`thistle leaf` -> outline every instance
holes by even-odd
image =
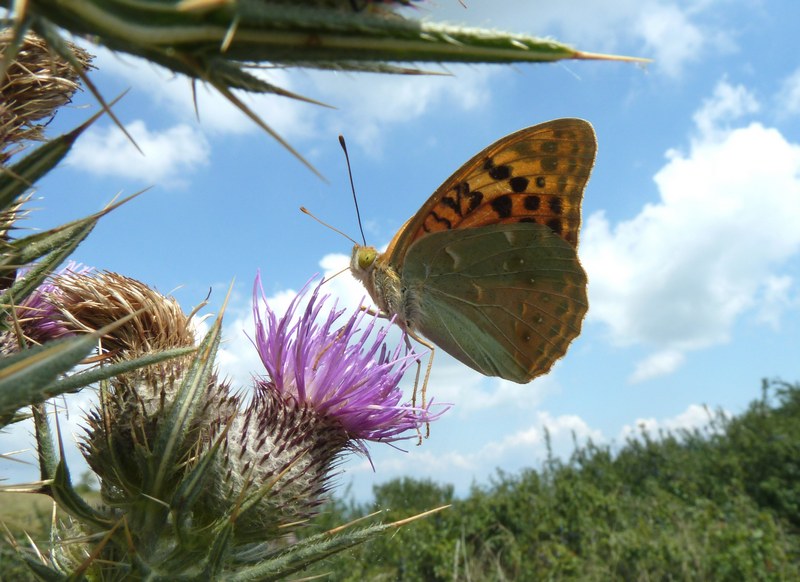
[[[138,358],[122,360],[73,374],[55,382],[52,387],[60,393],[74,392],[86,386],[149,366],[171,359],[192,354],[195,350],[194,346],[161,351],[147,354]]]
[[[407,74],[419,74],[420,70],[388,64],[400,62],[454,62],[487,63],[550,62],[563,59],[619,60],[643,63],[646,59],[583,52],[555,41],[523,35],[410,20],[391,10],[388,3],[379,9],[360,11],[347,2],[322,4],[263,0],[182,0],[74,0],[70,2],[51,0],[29,0],[24,4],[34,29],[54,44],[65,44],[54,37],[58,28],[95,39],[109,48],[138,56],[194,79],[208,82],[312,170],[317,171],[266,123],[256,118],[232,92],[236,89],[276,94],[306,101],[312,100],[288,92],[268,83],[256,83],[246,70],[259,62],[272,65]],[[84,73],[82,77],[98,99],[102,99]],[[69,57],[57,48],[63,58]]]
[[[42,401],[57,394],[52,385],[58,376],[72,368],[82,360],[95,346],[98,338],[93,335],[80,336],[51,342],[45,345],[32,347],[0,359],[0,417],[4,417],[27,405]]]
[[[49,488],[50,492],[60,508],[76,519],[94,526],[103,530],[108,529],[112,525],[110,521],[88,504],[75,490],[72,485],[69,471],[63,457],[56,467],[54,479]]]

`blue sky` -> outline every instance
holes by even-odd
[[[187,312],[213,289],[209,313],[218,308],[231,281],[235,281],[219,366],[241,386],[262,369],[244,331],[250,328],[250,291],[258,268],[274,306],[280,308],[315,273],[332,273],[346,266],[352,244],[298,212],[301,205],[355,237],[358,229],[337,134],[347,137],[368,242],[381,247],[445,179],[473,154],[509,132],[558,117],[581,117],[595,125],[599,145],[596,165],[585,194],[580,256],[589,276],[590,309],[582,334],[550,374],[525,385],[484,378],[438,351],[429,390],[439,401],[455,404],[419,448],[410,440],[405,453],[384,445],[371,448],[375,471],[364,458],[351,457],[338,481],[363,499],[374,484],[406,475],[454,484],[464,494],[472,483],[485,484],[497,468],[512,472],[541,462],[546,454],[542,428],[549,428],[556,452],[569,454],[573,437],[618,444],[639,424],[652,429],[702,426],[707,418],[703,405],[737,413],[758,396],[761,377],[798,378],[796,349],[800,335],[800,63],[796,29],[800,4],[789,1],[718,0],[518,1],[437,0],[411,12],[416,17],[557,38],[582,50],[654,58],[649,66],[601,62],[569,62],[547,65],[429,67],[453,76],[403,77],[274,70],[263,73],[273,82],[338,108],[334,110],[272,97],[247,98],[249,104],[314,164],[330,182],[323,183],[223,99],[201,87],[197,122],[188,81],[124,55],[98,50],[93,77],[109,99],[130,86],[131,91],[115,109],[146,154],[138,155],[106,119],[81,138],[66,164],[41,183],[29,227],[44,228],[98,210],[116,194],[153,188],[104,220],[74,256],[80,262],[132,276],[176,297]],[[54,132],[74,127],[97,108],[85,93],[50,126]],[[356,306],[366,292],[347,274],[337,277],[328,288],[349,305]],[[0,436],[1,451],[30,447],[27,427]],[[87,407],[88,392],[73,399],[66,431],[78,432],[80,407]],[[6,462],[1,471],[15,479],[34,476]]]

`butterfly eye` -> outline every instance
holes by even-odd
[[[367,269],[371,267],[374,263],[377,257],[377,253],[375,249],[371,248],[363,248],[358,251],[358,266],[362,269]]]

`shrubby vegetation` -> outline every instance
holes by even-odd
[[[450,502],[453,507],[403,528],[393,537],[376,540],[326,562],[323,569],[333,580],[546,580],[550,579],[645,580],[800,580],[800,384],[764,381],[762,394],[742,415],[731,418],[712,412],[707,429],[650,435],[645,432],[629,440],[615,454],[608,446],[591,443],[576,449],[568,461],[549,457],[540,470],[529,469],[516,476],[499,472],[490,485],[473,488],[466,499],[454,499],[453,487],[422,480],[400,479],[375,488],[375,500],[368,504],[334,502],[310,531],[318,531],[387,507],[388,518],[395,519]]]

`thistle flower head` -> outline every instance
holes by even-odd
[[[223,489],[214,493],[213,499],[237,500],[249,489],[259,499],[237,518],[236,536],[242,539],[256,539],[266,531],[287,533],[292,526],[311,516],[325,499],[333,469],[343,453],[354,450],[367,455],[366,441],[388,442],[415,436],[407,433],[436,418],[428,409],[400,403],[403,397],[398,385],[403,374],[419,358],[415,353],[403,354],[402,345],[391,351],[385,344],[387,329],[380,329],[371,340],[377,319],[359,310],[342,322],[343,309],[326,306],[327,296],[321,296],[319,285],[313,290],[305,307],[300,308],[309,286],[294,298],[284,316],[278,316],[267,304],[257,276],[254,291],[255,346],[267,371],[267,378],[256,378],[253,397],[246,410],[232,421],[226,439],[217,482]]]
[[[186,375],[199,356],[189,354],[117,374],[101,390],[101,404],[89,411],[86,419],[85,434],[80,445],[89,464],[100,478],[102,486],[107,496],[143,486],[145,479],[141,466],[147,466],[151,447],[163,431],[173,429],[168,424],[173,403],[180,397]],[[74,273],[54,277],[58,305],[63,321],[73,333],[90,333],[114,323],[126,320],[101,338],[101,354],[104,363],[120,363],[168,349],[191,347],[195,345],[190,317],[184,314],[177,301],[134,279],[112,272],[101,272],[96,274]],[[182,446],[188,450],[207,445],[206,435],[228,421],[238,408],[238,398],[230,392],[228,383],[211,373],[199,399],[201,404],[183,436]],[[175,469],[175,479],[181,478],[181,469]]]
[[[61,312],[59,305],[61,292],[56,282],[57,278],[74,274],[83,275],[92,272],[91,268],[72,261],[66,265],[38,287],[14,309],[14,317],[22,334],[23,338],[17,338],[15,333],[6,333],[1,341],[3,354],[15,351],[22,345],[31,345],[40,344],[74,334]],[[28,269],[20,269],[16,274],[17,279],[23,278]]]
[[[5,165],[12,156],[21,150],[26,142],[43,139],[47,120],[55,114],[56,109],[70,102],[73,94],[79,89],[78,73],[71,65],[49,48],[45,40],[29,32],[22,39],[19,47],[4,76],[0,81],[0,165]],[[81,69],[89,69],[92,58],[90,54],[72,43],[67,43]],[[14,30],[10,26],[0,30],[0,56],[4,56],[14,41]]]
[[[269,376],[269,383],[273,390],[312,408],[321,416],[337,420],[350,438],[359,441],[392,441],[410,437],[401,435],[431,420],[430,412],[401,403],[403,396],[398,384],[406,370],[418,360],[419,356],[413,353],[402,355],[402,342],[392,351],[385,344],[388,328],[379,329],[374,340],[369,340],[375,328],[377,316],[369,316],[363,310],[355,312],[342,324],[337,324],[345,310],[334,306],[323,313],[328,296],[320,296],[320,285],[315,288],[300,318],[295,317],[307,287],[292,301],[285,315],[279,318],[268,306],[261,290],[266,315],[262,318],[257,295],[261,278],[257,278],[254,293],[254,314],[256,326],[255,345]]]

